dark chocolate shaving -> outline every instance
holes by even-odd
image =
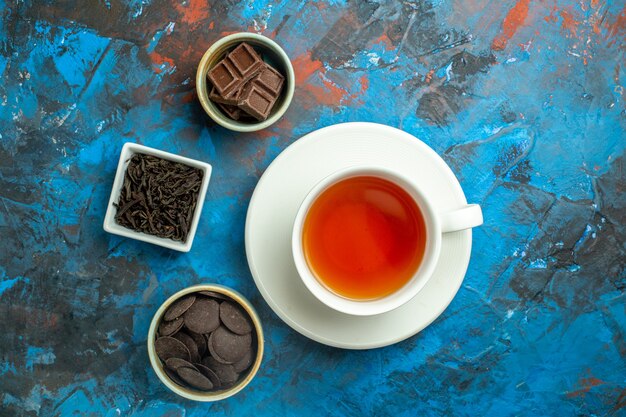
[[[131,158],[125,173],[124,180],[118,203],[114,205],[118,208],[115,218],[117,223],[132,230],[178,241],[185,242],[189,233],[193,214],[197,205],[199,192],[202,184],[203,172],[199,169],[153,156],[142,154],[135,154]]]

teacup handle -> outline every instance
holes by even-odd
[[[440,214],[441,229],[443,233],[453,232],[467,229],[479,226],[483,223],[483,219],[481,207],[477,204],[469,204],[461,208]]]

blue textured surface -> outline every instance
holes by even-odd
[[[349,415],[405,416],[424,415],[514,416],[626,415],[626,225],[624,60],[626,11],[622,1],[444,1],[386,2],[364,1],[215,1],[189,0],[181,4],[170,0],[0,1],[0,415],[62,416]],[[419,335],[389,348],[357,352],[328,348],[300,336],[280,321],[258,294],[246,265],[243,230],[248,200],[263,170],[288,144],[314,129],[343,121],[374,121],[398,127],[419,137],[444,156],[461,181],[469,201],[483,205],[486,223],[474,232],[473,256],[464,284],[447,312]],[[267,353],[260,372],[248,388],[235,397],[216,404],[193,403],[174,396],[157,380],[148,362],[144,339],[153,313],[167,296],[184,287],[201,282],[217,282],[241,290],[259,309],[266,331]],[[102,222],[119,153],[127,140],[211,162],[214,172],[193,249],[186,255],[103,233]],[[195,66],[208,46],[224,34],[244,30],[258,31],[279,41],[293,61],[298,80],[293,104],[281,122],[258,134],[236,134],[214,126],[203,113],[194,93]]]

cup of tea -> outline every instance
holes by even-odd
[[[399,173],[380,167],[350,167],[333,173],[316,184],[304,199],[295,218],[292,235],[292,251],[296,267],[303,282],[313,295],[329,307],[347,314],[363,316],[385,313],[399,307],[413,298],[423,288],[434,272],[441,250],[442,234],[480,226],[483,221],[481,207],[475,204],[469,204],[448,212],[441,212],[435,209],[425,194],[411,181]]]

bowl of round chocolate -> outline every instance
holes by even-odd
[[[257,314],[248,300],[236,291],[220,285],[212,284],[202,284],[183,289],[166,300],[154,315],[148,334],[148,352],[151,364],[158,377],[170,390],[183,397],[197,401],[218,401],[229,397],[239,392],[253,379],[259,368],[262,360],[264,345],[262,328]]]
[[[204,110],[215,122],[228,129],[243,132],[250,132],[260,130],[269,126],[275,122],[285,113],[291,102],[294,93],[295,79],[292,64],[283,49],[274,41],[264,36],[252,33],[243,32],[229,35],[217,41],[206,51],[199,64],[196,76],[196,88],[200,102]]]

